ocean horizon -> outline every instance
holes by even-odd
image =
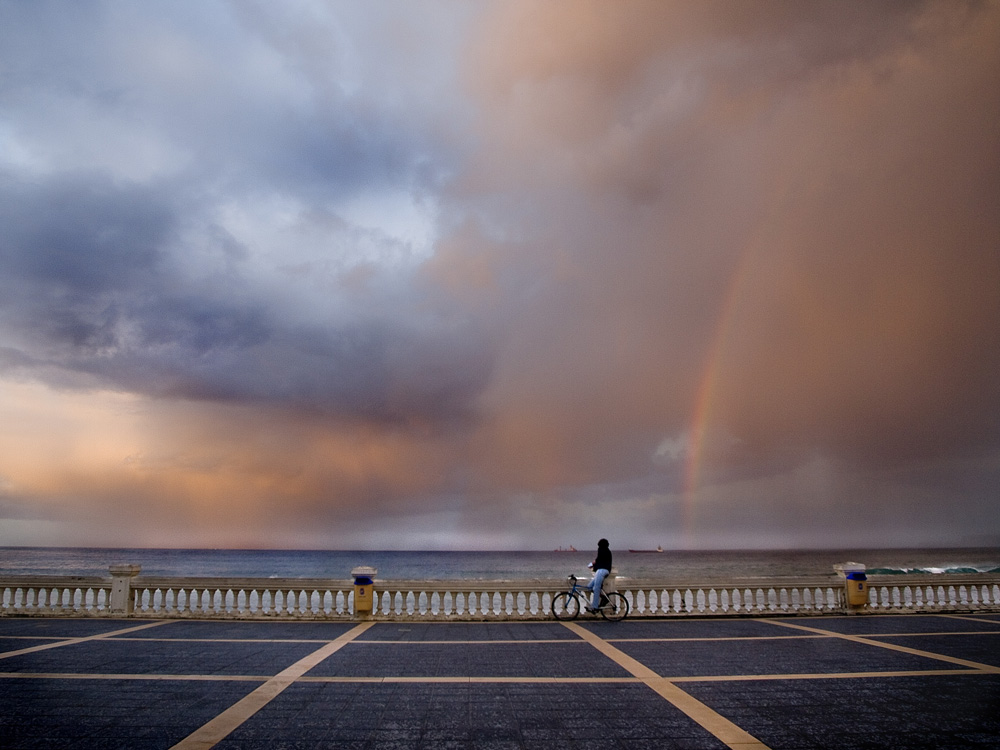
[[[382,580],[560,580],[570,574],[585,575],[596,550],[516,551],[483,551],[220,549],[51,547],[0,547],[0,571],[8,575],[107,576],[110,564],[140,564],[142,575],[152,576],[350,579],[350,569],[363,565],[375,567]],[[847,562],[864,563],[869,573],[883,575],[915,573],[1000,573],[1000,548],[972,547],[964,548],[733,550],[682,550],[642,551],[614,550],[614,565],[620,577],[639,578],[730,580],[742,578],[830,575],[835,564]]]

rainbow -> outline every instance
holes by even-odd
[[[688,436],[688,447],[684,469],[681,512],[682,546],[689,549],[695,546],[694,534],[697,521],[696,508],[714,398],[720,375],[720,371],[735,315],[745,289],[750,256],[756,243],[751,241],[742,251],[737,268],[730,279],[696,392]]]

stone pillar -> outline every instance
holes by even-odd
[[[131,580],[139,574],[142,566],[135,564],[118,564],[110,566],[109,571],[112,577],[112,584],[110,604],[110,614],[123,614],[127,616],[132,614],[133,606],[131,591]]]

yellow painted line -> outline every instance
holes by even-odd
[[[270,679],[271,675],[206,675],[184,674],[167,674],[109,673],[105,674],[97,673],[42,673],[20,672],[0,672],[0,679],[54,679],[77,680],[116,680],[139,681],[214,681],[218,682],[231,681],[250,681],[262,683]]]
[[[826,639],[840,637],[833,631],[818,633],[812,633],[797,635],[763,636],[723,637],[695,637],[687,638],[683,637],[661,638],[607,638],[608,642],[615,643],[631,643],[700,642],[725,641],[729,642],[750,641],[768,641]],[[922,636],[1000,634],[1000,628],[996,631],[985,630],[965,631],[886,632],[865,634],[867,638],[882,637],[899,637]]]
[[[797,635],[753,636],[707,637],[671,637],[621,638],[616,637],[605,639],[611,643],[670,642],[684,642],[747,641],[765,640],[769,641],[815,639],[830,637],[817,634],[802,634]]]
[[[107,639],[117,635],[138,631],[166,624],[167,621],[157,621],[127,628],[84,637],[72,638],[34,646],[22,649],[0,653],[0,659],[10,658],[16,656],[90,641]]]
[[[801,625],[773,620],[766,620],[774,625],[834,636],[845,640],[879,647],[895,651],[951,663],[977,670],[993,673],[1000,673],[1000,668],[993,666],[936,653],[912,648],[876,640],[868,637],[851,634],[845,634],[822,630]]]
[[[738,682],[784,680],[854,679],[882,677],[944,676],[963,675],[985,675],[991,673],[981,670],[965,669],[928,670],[869,672],[835,673],[768,674],[758,675],[740,675],[690,676],[666,677],[672,682]]]
[[[1000,626],[1000,620],[994,619],[989,619],[985,617],[979,617],[968,615],[941,614],[939,616],[952,619],[972,621],[975,622],[986,623]],[[985,631],[976,631],[980,633]]]
[[[580,645],[578,640],[560,639],[535,639],[494,641],[476,640],[398,640],[368,639],[357,639],[351,642],[355,644],[378,645],[394,644],[399,645],[478,645],[501,646],[509,644],[571,644]],[[175,643],[240,643],[263,644],[327,644],[329,639],[316,638],[310,639],[277,639],[211,638],[120,637],[115,641]],[[801,636],[775,636],[774,639],[789,638],[803,638],[820,637],[805,635]],[[17,636],[26,639],[33,639],[29,636]]]
[[[660,676],[648,667],[613,646],[588,630],[575,623],[563,621],[563,625],[635,676],[733,750],[770,750],[767,746],[747,732],[683,690],[671,681]]]
[[[283,670],[178,743],[173,746],[173,750],[207,750],[223,739],[271,701],[302,675],[371,627],[374,622],[366,622],[360,624]]]
[[[553,677],[502,677],[477,676],[473,677],[461,678],[461,680],[473,684],[505,683],[510,684],[526,683],[531,684],[572,683],[586,684],[607,683],[633,683],[638,681],[634,678],[608,678],[574,677],[557,678]],[[403,681],[401,682],[420,681],[420,678],[387,678],[386,682]]]
[[[937,631],[919,632],[897,633],[892,632],[868,634],[864,637],[872,638],[879,637],[908,637],[931,636],[973,635],[993,635],[1000,634],[1000,630],[993,631],[987,630],[976,630],[974,631]]]
[[[396,677],[392,676],[372,677],[308,676],[303,676],[297,682],[322,683],[349,683],[360,682],[371,683],[448,684],[487,684],[494,683],[517,684],[552,684],[569,683],[586,684],[609,683],[635,683],[640,681],[634,677],[598,678],[590,677],[544,677],[522,676],[482,676]]]
[[[397,677],[389,676],[316,676],[304,675],[295,682],[304,683],[398,683],[424,684],[447,683],[480,684],[488,683],[529,684],[540,683],[549,684],[572,683],[594,684],[601,683],[637,683],[643,681],[637,677],[574,677],[486,676]],[[693,682],[738,682],[790,680],[851,679],[883,677],[943,676],[966,675],[989,675],[990,671],[970,669],[929,670],[834,673],[771,674],[755,675],[705,675],[667,676],[660,678],[674,683]],[[0,672],[0,679],[33,679],[145,681],[267,682],[271,675],[200,675],[196,674],[78,673]]]
[[[566,639],[550,639],[498,640],[494,641],[482,640],[405,640],[357,639],[354,644],[381,645],[385,644],[406,645],[478,645],[499,646],[514,644],[530,644],[534,643],[545,644],[570,644],[579,645],[579,641]]]
[[[681,637],[665,638],[609,638],[607,642],[616,643],[633,643],[648,642],[652,643],[665,642],[682,642],[743,641],[768,641],[822,639],[838,637],[831,631],[830,635],[815,633],[796,635],[765,636],[721,637],[699,637],[685,638]],[[922,636],[1000,634],[1000,629],[994,631],[986,630],[964,631],[891,632],[866,634],[866,637],[899,637]]]
[[[200,638],[140,637],[121,637],[114,640],[137,642],[195,643],[304,643],[323,644],[328,643],[329,639],[318,638],[310,639],[261,639],[239,638]]]
[[[607,638],[608,643],[645,643],[771,641],[820,639],[838,637],[834,634],[805,633],[794,635],[705,637],[673,637]],[[499,641],[473,640],[395,640],[358,638],[351,643],[370,645],[479,645],[500,646],[512,644],[574,644],[579,645],[579,641],[563,639],[515,639]],[[262,644],[325,644],[329,639],[313,638],[309,639],[193,638],[168,638],[155,637],[116,637],[115,641],[179,643],[239,643]],[[995,631],[983,630],[967,631],[889,632],[870,634],[866,637],[901,637],[935,635],[965,635],[1000,634],[1000,628]],[[56,637],[12,636],[0,636],[0,638],[34,640],[62,640]]]
[[[66,636],[44,636],[40,635],[36,636],[28,635],[0,635],[0,639],[5,640],[30,640],[53,641],[59,641],[66,640]]]

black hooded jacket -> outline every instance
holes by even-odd
[[[599,545],[596,558],[593,563],[593,570],[604,569],[610,571],[612,567],[612,554],[608,545]]]

